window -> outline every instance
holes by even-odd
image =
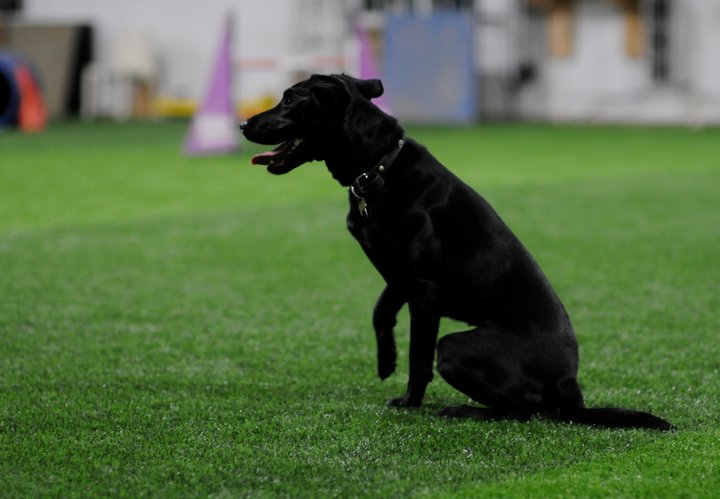
[[[650,0],[649,5],[651,59],[651,68],[653,80],[657,82],[667,82],[670,77],[670,0]]]

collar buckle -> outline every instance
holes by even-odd
[[[379,163],[370,170],[359,175],[350,186],[350,192],[358,201],[358,209],[360,213],[364,218],[368,218],[367,203],[367,196],[382,189],[384,182],[382,175],[388,170],[399,154],[405,143],[405,137],[403,136],[398,140],[396,148],[390,153],[381,159]]]

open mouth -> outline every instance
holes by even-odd
[[[299,146],[303,143],[303,139],[299,138],[298,138],[284,142],[272,150],[258,154],[252,157],[251,161],[253,165],[284,166],[289,163]]]

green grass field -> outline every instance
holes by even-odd
[[[543,266],[570,313],[582,347],[580,377],[589,406],[616,405],[652,411],[678,425],[675,433],[603,430],[535,420],[528,423],[451,421],[434,416],[442,406],[467,402],[436,375],[420,410],[386,409],[384,401],[403,392],[407,371],[407,317],[404,311],[398,330],[399,372],[382,384],[375,376],[375,349],[369,314],[383,283],[345,229],[346,194],[318,163],[280,178],[248,164],[253,145],[237,157],[190,159],[179,156],[184,124],[59,124],[38,136],[0,134],[0,496],[104,497],[307,496],[717,497],[720,493],[720,131],[598,127],[508,126],[408,131],[491,202]],[[443,333],[465,326],[443,322]]]

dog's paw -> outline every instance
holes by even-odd
[[[388,406],[400,408],[413,407],[418,407],[421,405],[421,401],[409,396],[410,395],[406,394],[400,397],[394,398],[388,401]]]
[[[378,357],[378,375],[381,380],[384,380],[394,373],[396,366],[396,359],[392,358]]]
[[[382,335],[378,336],[377,365],[378,374],[381,380],[388,378],[392,374],[393,374],[396,368],[397,354],[394,342],[392,339],[392,334],[388,335]]]

